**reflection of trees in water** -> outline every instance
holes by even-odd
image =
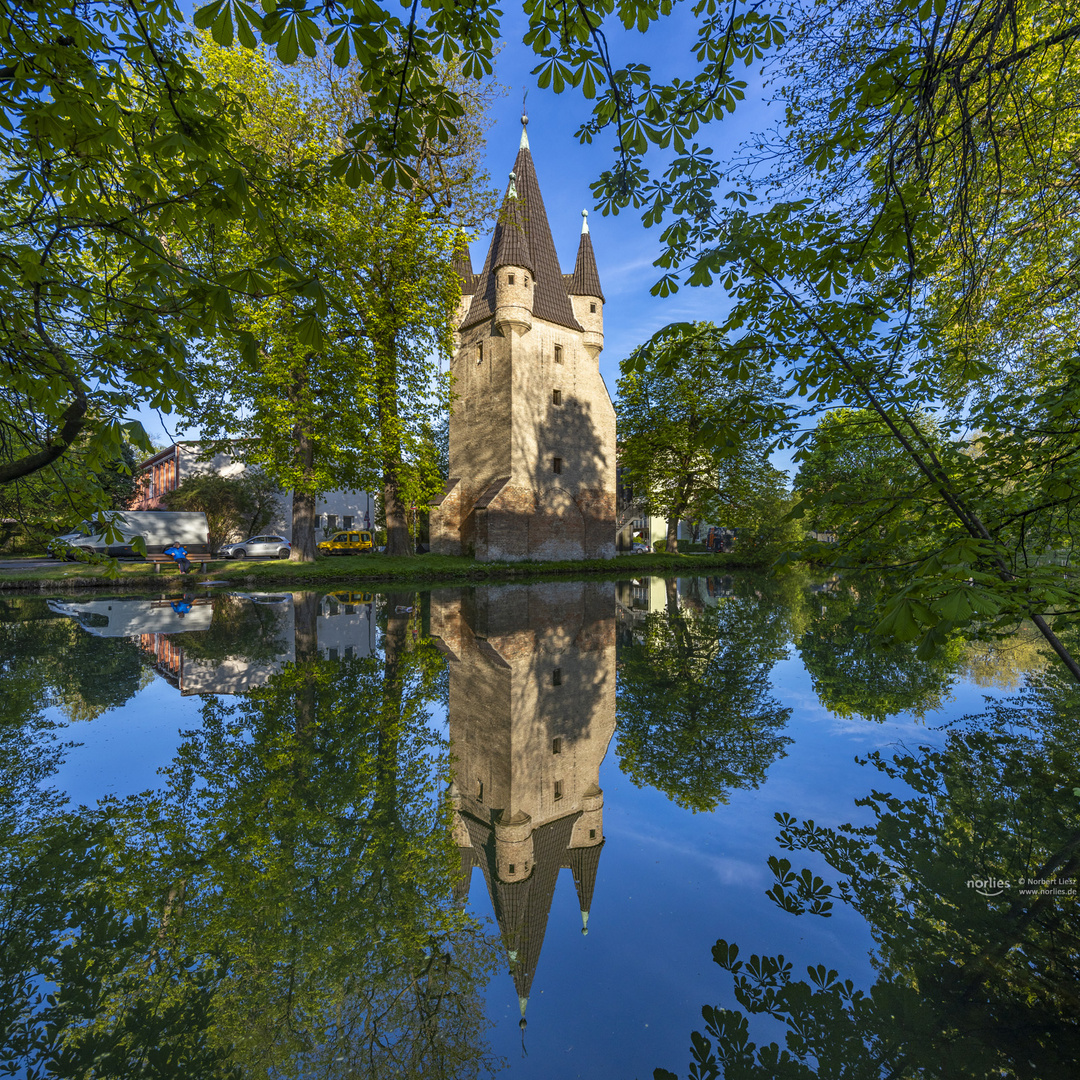
[[[289,602],[259,603],[246,596],[234,595],[218,595],[213,598],[213,615],[208,629],[183,634],[177,638],[191,657],[217,663],[233,658],[241,658],[252,664],[272,660],[288,652],[292,606]]]
[[[110,709],[122,706],[144,685],[145,665],[136,643],[127,639],[106,639],[89,634],[72,619],[51,613],[43,600],[4,600],[0,606],[0,711],[18,719],[26,708],[58,707],[71,721],[93,719]]]
[[[187,734],[162,795],[144,795],[75,816],[52,806],[11,834],[0,927],[21,926],[15,954],[4,953],[0,1020],[29,1017],[28,1033],[4,1051],[40,1064],[41,1075],[201,1077],[236,1075],[476,1077],[492,1071],[481,996],[495,956],[494,944],[452,901],[459,860],[450,836],[446,747],[426,721],[442,660],[395,608],[413,606],[412,595],[388,606],[384,656],[335,662],[319,658],[315,630],[319,602],[296,601],[296,661],[248,697],[228,702],[206,697],[201,731]],[[35,975],[58,981],[63,1016],[33,991]],[[74,929],[67,948],[57,950],[54,935],[66,924]]]
[[[919,656],[915,643],[889,642],[872,632],[877,620],[875,605],[882,583],[859,579],[839,582],[835,588],[813,594],[808,601],[810,616],[808,628],[797,642],[797,649],[822,705],[838,716],[882,720],[906,711],[919,717],[941,708],[953,684],[964,649],[958,638],[926,658]]]
[[[889,762],[873,754],[867,763],[889,782],[857,803],[872,810],[875,819],[865,827],[824,828],[779,814],[781,847],[814,854],[840,876],[831,885],[809,870],[799,873],[784,861],[769,860],[777,880],[769,896],[786,909],[800,914],[842,899],[867,919],[875,941],[876,982],[866,994],[822,963],[803,980],[782,957],[739,958],[738,947],[719,940],[713,958],[734,976],[734,996],[743,1011],[705,1008],[706,1036],[696,1035],[691,1051],[700,1076],[753,1078],[833,1076],[982,1078],[1000,1076],[1040,1080],[1074,1075],[1080,1058],[1080,928],[1076,879],[1080,879],[1080,812],[1075,765],[1079,748],[1075,688],[1064,703],[1030,693],[952,726],[942,749],[901,750]],[[770,1014],[786,1027],[786,1051],[749,1042],[746,1014]],[[900,783],[912,792],[903,798],[886,793]],[[1052,883],[1025,893],[1032,880]]]
[[[770,670],[785,655],[790,614],[775,584],[766,594],[767,583],[746,577],[735,594],[718,600],[715,606],[686,607],[680,604],[674,581],[668,582],[668,608],[647,614],[619,650],[617,736],[621,767],[637,786],[655,786],[680,806],[697,811],[714,809],[733,788],[756,787],[790,740],[781,733],[791,713],[771,696]]]
[[[876,606],[883,583],[860,577],[831,582],[829,588],[808,595],[806,606],[808,614],[806,631],[797,640],[798,651],[823,706],[840,717],[856,716],[879,721],[905,712],[921,718],[943,707],[954,684],[962,677],[982,686],[1016,690],[1028,676],[1046,669],[1045,644],[1037,632],[1021,625],[1012,632],[998,632],[985,640],[964,641],[959,635],[934,648],[920,648],[912,642],[889,642],[873,632],[879,613]]]

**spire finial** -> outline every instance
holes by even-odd
[[[522,127],[522,132],[519,145],[519,149],[530,149],[527,133],[528,116],[523,113],[521,117]]]
[[[512,170],[509,174],[509,181],[508,198],[517,199],[518,195],[516,185],[516,173]]]
[[[581,932],[583,936],[587,936],[588,932],[587,924],[588,924],[589,913],[586,909],[581,911],[582,919],[582,928]]]
[[[582,231],[581,229],[583,235],[589,233],[588,218],[588,209],[583,209],[581,213],[583,218]]]

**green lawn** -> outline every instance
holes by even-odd
[[[46,583],[85,586],[173,587],[180,580],[191,582],[223,580],[248,586],[311,585],[358,582],[420,581],[427,582],[483,582],[601,574],[612,576],[697,572],[710,568],[730,568],[747,564],[731,554],[708,555],[654,554],[623,555],[611,560],[585,560],[535,563],[481,563],[469,557],[426,555],[407,557],[388,557],[378,553],[322,558],[311,564],[292,563],[286,560],[215,561],[209,564],[206,575],[195,571],[184,579],[171,567],[155,573],[152,565],[135,562],[120,562],[111,572],[104,566],[75,565],[0,574],[0,589],[37,588]]]

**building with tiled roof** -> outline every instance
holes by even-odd
[[[432,596],[431,627],[449,661],[449,733],[454,761],[455,838],[462,858],[458,900],[465,900],[474,868],[483,874],[522,1014],[531,993],[560,870],[570,869],[586,934],[603,842],[603,793],[599,786],[599,771],[615,727],[615,592],[613,583],[561,583],[557,585],[441,590]]]
[[[615,552],[615,413],[597,362],[603,346],[603,295],[586,213],[573,274],[561,270],[535,170],[523,119],[522,140],[481,273],[474,274],[465,241],[460,241],[454,264],[463,284],[457,329],[458,345],[452,365],[456,398],[450,421],[450,480],[431,508],[432,551],[445,554],[472,554],[480,560],[529,560],[613,557]]]

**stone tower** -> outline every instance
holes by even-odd
[[[613,583],[560,583],[441,591],[432,595],[431,626],[449,660],[449,729],[454,766],[455,838],[462,858],[461,897],[466,896],[474,867],[483,873],[524,1018],[560,870],[571,870],[586,933],[603,842],[603,796],[598,775],[615,727],[615,591]]]
[[[479,560],[534,560],[614,557],[615,549],[615,413],[597,362],[603,343],[603,297],[586,216],[573,275],[561,272],[533,164],[524,119],[520,147],[482,272],[474,275],[464,244],[455,261],[464,286],[457,330],[458,346],[452,366],[456,399],[450,421],[450,481],[431,507],[431,550],[443,554],[472,554]]]

